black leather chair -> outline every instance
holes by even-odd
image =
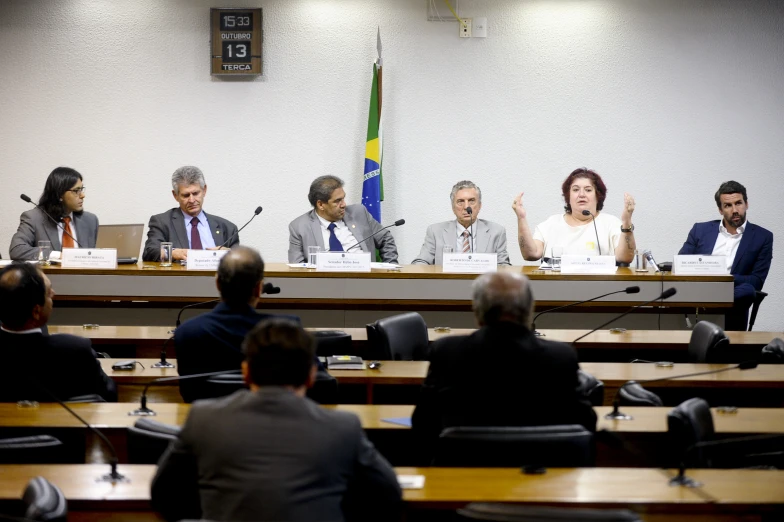
[[[63,402],[70,403],[96,403],[107,402],[103,397],[97,394],[86,394],[88,395],[75,396],[67,399]]]
[[[134,426],[127,428],[127,439],[128,459],[131,464],[156,464],[171,442],[176,440],[181,428],[163,423],[144,417],[135,422]]]
[[[768,295],[766,292],[756,291],[751,310],[749,323],[748,326],[748,331],[752,331],[761,303]]]
[[[415,312],[411,312],[378,320],[371,326],[376,332],[369,337],[374,337],[377,345],[374,349],[374,355],[378,355],[377,358],[389,360],[425,360],[429,343],[427,326],[421,315]]]
[[[696,363],[711,363],[724,362],[730,345],[729,340],[722,329],[716,325],[707,321],[700,321],[695,326],[692,332],[688,348],[689,361]]]
[[[600,509],[547,507],[494,503],[471,503],[465,507],[457,510],[458,520],[476,520],[500,522],[546,522],[553,521],[576,522],[639,522],[643,519],[630,510],[606,510]]]
[[[29,520],[44,522],[66,522],[68,513],[66,500],[61,490],[43,477],[38,476],[30,480],[23,494],[22,500],[25,507],[24,517]]]
[[[626,385],[619,390],[619,397],[620,405],[633,406],[643,406],[660,407],[664,405],[660,397],[656,394],[644,388],[638,383],[634,382]]]
[[[604,383],[593,376],[580,369],[578,372],[578,391],[584,396],[588,398],[593,406],[599,406],[603,405],[604,399]]]
[[[710,467],[711,463],[705,448],[693,447],[696,443],[713,440],[715,433],[714,425],[709,405],[703,398],[692,398],[675,407],[667,416],[670,445],[677,457],[685,462],[688,467]]]
[[[594,434],[579,425],[553,425],[549,426],[504,427],[449,427],[440,434],[433,463],[434,466],[464,467],[520,467],[524,466],[547,467],[580,467],[593,466],[595,462]]]
[[[767,345],[762,350],[760,356],[760,364],[784,364],[784,339],[779,338],[775,338]]]
[[[68,461],[68,457],[65,445],[57,438],[47,435],[36,435],[32,436],[0,439],[0,464],[64,463]]]
[[[199,398],[216,398],[229,395],[239,390],[247,388],[242,374],[227,374],[207,378],[200,387],[200,394]]]
[[[316,380],[311,388],[307,390],[307,396],[311,399],[320,404],[339,404],[340,402],[338,395],[338,380],[325,371],[319,371],[316,376]]]
[[[312,333],[316,341],[316,352],[318,357],[326,357],[336,355],[353,355],[352,340],[351,335],[343,331],[335,330],[326,330],[324,331],[316,331]]]
[[[96,358],[107,359],[111,358],[111,357],[107,352],[103,352],[95,351],[96,357]]]

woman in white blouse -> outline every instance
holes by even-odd
[[[521,252],[525,260],[534,261],[546,257],[552,257],[552,247],[562,247],[562,254],[591,254],[614,255],[617,262],[630,263],[633,259],[636,246],[633,230],[632,217],[635,205],[633,197],[629,193],[624,193],[624,207],[620,218],[602,212],[607,190],[600,176],[593,171],[583,168],[575,169],[562,184],[562,192],[565,203],[565,213],[554,215],[538,225],[532,233],[527,221],[522,192],[513,200],[513,207],[518,219],[518,240]]]

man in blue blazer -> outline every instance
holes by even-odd
[[[726,255],[730,272],[734,277],[734,293],[735,303],[732,309],[725,314],[725,330],[747,330],[748,310],[754,300],[755,292],[762,289],[770,268],[772,257],[773,234],[763,227],[749,223],[746,217],[748,206],[746,188],[738,182],[728,181],[721,185],[715,195],[715,200],[723,219],[695,224],[691,230],[686,241],[678,253],[682,255]]]

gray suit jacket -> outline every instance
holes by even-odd
[[[441,265],[443,260],[443,246],[455,246],[457,235],[456,219],[445,222],[434,224],[428,227],[424,243],[417,258],[413,260],[411,264],[418,264]],[[505,229],[501,225],[478,218],[474,224],[474,248],[477,253],[498,253],[497,264],[511,265],[507,249],[507,241]]]
[[[9,250],[10,258],[17,260],[33,260],[38,259],[38,241],[47,240],[51,242],[53,250],[58,251],[62,249],[56,225],[37,207],[21,214],[19,228],[12,238]],[[86,248],[94,248],[96,244],[99,221],[96,215],[85,211],[80,214],[74,213],[73,224],[76,230],[77,247]]]
[[[367,439],[358,418],[350,413],[327,410],[311,400],[298,397],[285,388],[269,386],[255,392],[243,390],[226,397],[195,402],[180,434],[161,459],[151,490],[152,505],[168,520],[187,518],[217,520],[341,521],[351,517],[357,520],[400,520],[401,492],[392,468]]]
[[[181,209],[177,207],[158,215],[154,215],[150,218],[148,234],[148,238],[145,244],[142,260],[155,262],[160,261],[160,242],[173,242],[173,249],[189,249],[189,243],[186,228]],[[224,246],[230,248],[240,244],[237,227],[233,223],[218,216],[205,213],[216,246],[220,246],[231,237],[230,243]]]
[[[289,226],[290,238],[290,244],[288,254],[288,263],[301,263],[307,261],[308,246],[319,246],[325,249],[322,233],[321,224],[314,209],[291,221]],[[383,228],[381,224],[377,222],[361,204],[355,204],[346,206],[345,216],[343,220],[349,228],[358,242]],[[364,251],[371,252],[378,248],[383,262],[397,263],[398,256],[395,242],[388,229],[366,240],[356,248],[352,249],[352,252]],[[347,249],[354,245],[343,245]]]

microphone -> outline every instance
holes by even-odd
[[[70,237],[74,242],[77,247],[82,248],[80,244],[72,234],[66,230],[65,226],[61,224],[61,221],[56,220],[49,214],[40,206],[33,201],[30,197],[24,194],[21,194],[20,197],[22,200],[33,205],[40,210],[55,224],[56,228],[62,229],[63,233]]]
[[[240,373],[240,370],[225,370],[221,371],[211,372],[181,376],[162,377],[155,379],[146,384],[143,390],[140,400],[140,408],[129,412],[128,416],[153,416],[157,415],[155,411],[147,407],[147,392],[150,386],[157,383],[208,377],[227,375],[236,375]]]
[[[393,227],[400,226],[405,224],[405,219],[399,219],[392,224],[384,227],[378,230],[360,241],[357,242],[353,245],[345,250],[345,252],[348,252],[355,248],[359,246],[365,241],[371,238],[377,234],[388,228]]]
[[[612,295],[620,293],[635,294],[640,292],[640,286],[631,286],[622,290],[614,291],[589,299],[564,305],[541,312],[534,317],[532,323],[532,329],[534,334],[538,336],[543,336],[545,335],[535,330],[535,323],[538,317],[544,314],[570,307],[600,299]]]
[[[173,340],[173,336],[165,341],[163,345],[160,357],[160,361],[157,362],[151,365],[151,368],[175,368],[174,364],[167,361],[166,356],[166,347],[169,342]]]
[[[472,207],[468,206],[467,208],[466,206],[466,212],[471,216],[470,229],[469,231],[471,239],[471,251],[473,254],[475,244],[474,240],[473,227],[474,220],[475,220]]]
[[[597,242],[597,248],[599,252],[599,255],[602,255],[598,235],[598,230],[595,221],[595,216],[588,210],[586,209],[582,211],[582,215],[588,216],[588,215],[592,216],[592,220],[594,225],[596,238]]]
[[[189,304],[181,308],[178,314],[176,319],[175,328],[169,331],[168,333],[174,333],[181,324],[181,316],[183,312],[187,309],[207,304],[218,302],[221,300],[219,299],[213,299],[207,301]]]
[[[263,286],[262,290],[262,294],[266,294],[270,295],[275,294],[279,294],[281,291],[280,287],[275,286],[271,283],[265,283]]]
[[[646,259],[648,263],[654,266],[656,272],[660,272],[660,271],[659,267],[654,258],[651,251],[650,250],[646,250],[642,253]]]
[[[240,231],[244,229],[254,218],[262,212],[262,207],[258,206],[254,212],[254,215],[244,225],[228,238],[225,242],[218,246],[219,249],[227,245],[234,237],[238,235]]]
[[[627,315],[633,311],[641,307],[661,299],[662,300],[667,299],[677,293],[676,288],[669,288],[663,292],[660,296],[632,307],[625,312],[615,317],[572,341],[572,343],[576,343],[578,341],[604,327]]]
[[[745,370],[757,368],[758,364],[756,360],[748,360],[735,365],[715,370],[710,370],[706,371],[660,378],[637,381],[632,380],[625,383],[617,390],[613,398],[613,411],[606,415],[604,419],[613,420],[632,420],[632,417],[619,411],[620,401],[620,391],[628,385],[635,384],[642,384],[666,381],[690,377],[721,373],[736,369]]]

